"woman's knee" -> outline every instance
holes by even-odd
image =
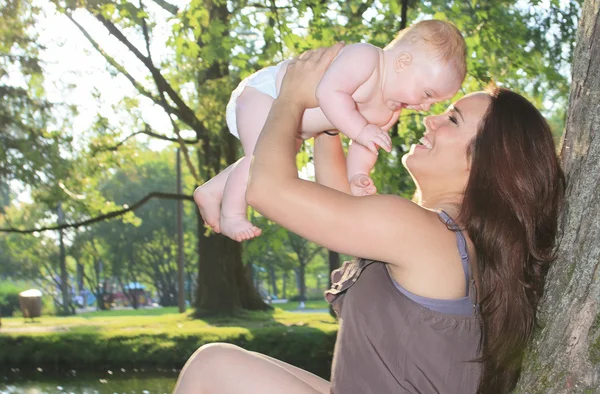
[[[223,343],[210,343],[202,346],[189,358],[184,367],[178,383],[178,387],[175,393],[189,393],[192,386],[196,393],[210,393],[217,389],[221,381],[225,378],[222,374],[229,369],[226,367],[231,364],[244,350],[234,345]]]
[[[205,358],[221,357],[230,353],[233,351],[242,351],[241,347],[227,343],[223,343],[217,342],[203,345],[196,351],[193,357],[198,358]]]
[[[228,363],[239,354],[246,351],[238,346],[226,343],[210,343],[202,346],[191,356],[189,364],[197,367],[195,368],[204,368],[211,366],[216,366],[217,368],[224,363]]]
[[[235,353],[243,350],[233,345],[222,343],[214,343],[201,346],[188,360],[185,365],[178,380],[174,393],[177,394],[202,393],[202,394],[219,392],[219,384],[225,377],[221,375],[227,370],[226,365],[232,361]]]

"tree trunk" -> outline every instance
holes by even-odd
[[[225,236],[213,234],[208,237],[204,236],[204,228],[200,220],[199,237],[200,257],[197,288],[196,315],[201,316],[219,314],[231,314],[240,309],[265,310],[270,308],[261,298],[247,278],[241,258],[241,245]]]
[[[300,301],[306,301],[306,291],[305,272],[305,268],[306,264],[301,262],[298,269],[298,283],[299,287]]]
[[[287,298],[287,282],[288,272],[284,272],[282,278],[282,298],[285,299]]]
[[[190,301],[195,308],[195,302],[194,298],[195,291],[195,287],[191,271],[187,271],[187,284],[188,282],[187,291],[187,297]]]
[[[536,333],[534,343],[527,356],[522,376],[517,389],[518,393],[596,393],[600,391],[600,216],[600,140],[594,141],[600,134],[600,0],[586,0],[581,17],[574,57],[570,102],[561,155],[567,179],[566,204],[561,220],[561,237],[558,248],[558,259],[553,265],[549,273],[545,296],[542,303],[542,329]]]
[[[84,289],[84,267],[79,260],[76,261],[77,281],[77,290],[79,295],[81,295]]]
[[[278,290],[276,280],[277,280],[276,276],[275,269],[273,266],[269,266],[268,271],[269,269],[269,273],[271,285],[271,293],[276,297],[278,297]]]

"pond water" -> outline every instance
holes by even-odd
[[[137,394],[171,394],[177,379],[177,371],[144,371],[140,370],[130,371],[123,370],[115,371],[105,371],[94,374],[81,374],[74,371],[62,374],[50,374],[39,371],[32,373],[24,373],[18,370],[0,373],[0,394],[56,394],[60,393],[75,394],[114,394],[118,393]]]

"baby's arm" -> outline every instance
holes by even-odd
[[[332,188],[350,195],[350,190],[347,178],[347,174],[346,157],[342,147],[341,140],[339,135],[328,135],[321,133],[314,138],[314,156],[315,178],[316,182],[328,187]]]
[[[358,196],[362,196],[375,194],[377,190],[372,180],[369,175],[376,162],[377,156],[360,144],[354,142],[348,147],[347,162],[347,173],[351,194]]]
[[[372,180],[369,175],[376,162],[377,156],[361,145],[352,142],[348,150],[347,161],[347,171],[350,188],[351,193],[356,196],[361,196],[375,194],[377,190]],[[400,111],[395,112],[390,120],[382,129],[387,132],[397,121],[399,117]]]
[[[391,148],[388,135],[375,125],[369,125],[367,121],[358,111],[352,95],[360,87],[376,72],[379,64],[379,49],[369,44],[353,44],[344,48],[328,69],[317,87],[316,94],[321,109],[333,126],[352,139],[368,147],[376,154],[377,149],[373,144],[380,146],[389,151]],[[365,132],[359,139],[359,134]],[[377,82],[373,86],[380,86]]]

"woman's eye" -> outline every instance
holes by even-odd
[[[457,125],[458,124],[457,119],[453,116],[449,116],[449,120],[453,123]]]
[[[429,92],[425,92],[425,94],[427,98],[431,98],[432,96]]]

